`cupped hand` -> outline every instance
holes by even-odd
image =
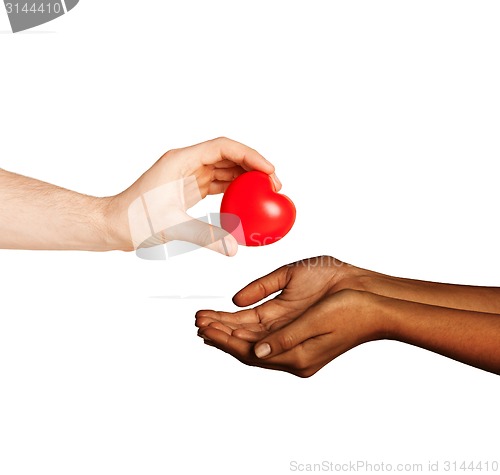
[[[320,256],[303,260],[281,267],[267,275],[260,278],[247,285],[233,297],[233,302],[240,307],[246,307],[254,304],[278,292],[277,296],[253,308],[247,309],[233,313],[208,310],[199,310],[196,315],[196,325],[201,328],[209,326],[233,333],[237,337],[250,341],[257,341],[271,331],[281,327],[301,314],[309,307],[334,290],[339,290],[343,280],[350,271],[351,266],[329,256]]]
[[[357,269],[331,257],[321,256],[286,265],[253,282],[236,294],[233,300],[239,306],[251,305],[281,290],[275,298],[253,308],[233,313],[202,310],[196,313],[196,323],[199,335],[210,345],[227,352],[246,364],[285,371],[301,376],[310,376],[335,357],[362,342],[369,335],[375,335],[375,331],[363,312],[356,314],[353,310],[368,293],[348,289],[349,283]]]
[[[275,329],[261,333],[262,338],[255,342],[236,336],[243,329],[229,331],[213,324],[200,328],[199,333],[206,343],[230,354],[245,364],[270,369],[285,371],[300,377],[310,377],[336,357],[363,343],[384,337],[384,329],[377,314],[377,300],[386,298],[366,292],[346,289],[333,294],[325,296],[300,315]]]

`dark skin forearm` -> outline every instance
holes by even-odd
[[[366,291],[376,294],[403,300],[456,309],[469,310],[480,312],[500,313],[500,288],[449,284],[424,281],[395,277],[351,266],[344,280],[339,284],[344,288],[349,288]]]
[[[373,308],[386,321],[388,330],[386,334],[388,338],[407,343],[426,349],[493,373],[500,374],[500,314],[464,310],[424,304],[389,298],[373,296],[376,302]]]
[[[354,277],[350,282],[354,288],[389,298],[379,299],[377,306],[381,305],[380,312],[391,324],[388,333],[388,338],[418,346],[468,364],[499,374],[500,370],[500,288],[449,284],[400,278],[362,269],[354,268],[349,274]]]

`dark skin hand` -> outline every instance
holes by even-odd
[[[321,256],[282,267],[250,284],[235,295],[234,303],[239,306],[250,306],[280,290],[275,298],[255,307],[234,313],[201,310],[196,314],[196,324],[205,343],[223,350],[246,364],[266,368],[286,371],[301,377],[309,377],[339,355],[360,344],[380,339],[392,339],[418,346],[495,373],[500,373],[500,289],[496,288],[451,285],[397,278],[354,267],[327,256]]]
[[[203,323],[209,324],[214,328],[225,330],[229,327],[234,331],[234,335],[252,341],[257,341],[261,335],[280,328],[301,315],[304,311],[327,295],[331,294],[342,278],[342,272],[331,273],[329,266],[334,265],[336,261],[332,258],[327,258],[331,261],[327,265],[319,266],[313,274],[307,266],[284,266],[266,276],[251,283],[237,293],[233,298],[233,302],[240,307],[245,307],[256,303],[276,292],[281,291],[275,298],[253,308],[234,313],[205,311],[197,312],[197,321],[204,327]],[[219,326],[218,322],[224,324]]]
[[[349,265],[328,256],[322,256],[279,268],[268,275],[251,283],[236,294],[233,299],[236,305],[244,307],[254,304],[276,292],[281,291],[276,297],[256,307],[233,313],[204,310],[197,312],[196,324],[199,328],[199,334],[207,344],[220,348],[246,364],[287,371],[300,376],[309,376],[311,363],[306,359],[306,352],[313,352],[318,355],[313,363],[323,366],[331,359],[328,355],[346,351],[361,342],[352,335],[347,345],[340,341],[338,333],[332,339],[332,335],[321,329],[325,314],[336,309],[340,310],[350,301],[349,290],[343,288],[348,280]],[[320,334],[301,346],[295,348],[292,340],[280,342],[282,346],[290,349],[289,353],[264,360],[258,357],[254,350],[254,343],[297,320],[302,314],[306,315],[307,325]],[[352,334],[352,324],[344,317],[343,326],[347,333]],[[311,322],[309,315],[314,315]]]

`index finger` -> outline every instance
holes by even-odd
[[[229,312],[218,311],[210,310],[200,310],[196,313],[196,317],[197,321],[203,321],[199,319],[209,319],[212,321],[218,321],[225,324],[232,324],[230,325],[239,324],[243,324],[258,323],[260,320],[256,309],[252,308],[238,311],[233,313]]]
[[[202,158],[202,163],[206,165],[213,165],[219,162],[229,160],[241,166],[244,170],[249,171],[254,170],[261,171],[269,175],[277,191],[281,190],[282,184],[276,176],[274,165],[266,159],[259,153],[255,150],[241,143],[224,137],[221,137],[195,146],[206,146],[210,148],[210,153]]]
[[[271,175],[275,170],[274,166],[259,153],[255,150],[239,142],[223,137],[206,142],[206,144],[213,149],[213,152],[203,159],[203,164],[214,164],[222,160],[229,160],[240,165],[247,170],[258,170]]]

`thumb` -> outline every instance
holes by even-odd
[[[265,359],[279,355],[292,349],[309,339],[326,332],[321,327],[322,317],[318,318],[318,313],[309,310],[287,325],[273,332],[267,337],[257,343],[254,349],[255,355],[259,358]]]
[[[201,246],[228,256],[233,256],[237,253],[238,244],[236,240],[232,235],[221,228],[190,217],[186,215],[187,220],[175,226],[168,233],[171,239],[186,241]]]

